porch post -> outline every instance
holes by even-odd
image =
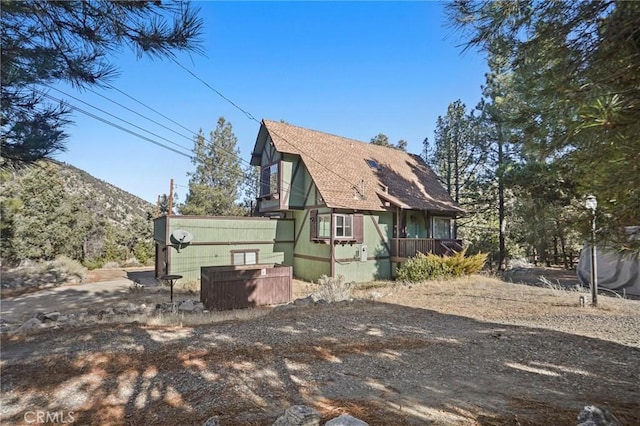
[[[330,276],[335,279],[335,255],[334,234],[335,230],[334,229],[334,214],[333,209],[331,209],[330,220]]]

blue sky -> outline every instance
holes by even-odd
[[[446,114],[447,105],[459,98],[470,108],[480,100],[486,65],[483,57],[472,51],[461,53],[459,35],[447,25],[441,2],[196,2],[204,19],[203,54],[179,55],[177,61],[257,119],[284,120],[289,123],[367,142],[378,133],[385,133],[394,144],[400,139],[408,140],[408,152],[422,152],[424,137],[432,139],[437,116]],[[58,87],[88,104],[96,106],[155,134],[146,133],[53,90],[50,94],[188,155],[193,145],[192,136],[201,128],[206,134],[214,130],[219,116],[232,123],[244,164],[248,161],[260,126],[170,60],[137,59],[132,51],[124,49],[111,58],[121,74],[109,82],[123,92],[166,116],[167,120],[113,89],[94,89],[99,93],[171,129],[166,129],[116,105],[89,91],[79,91],[63,86]],[[168,193],[170,178],[174,179],[180,202],[185,200],[188,182],[187,173],[196,169],[187,157],[163,148],[76,112],[73,116],[74,124],[68,127],[68,151],[54,157],[153,203],[159,194]]]

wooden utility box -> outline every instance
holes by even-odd
[[[275,264],[259,264],[255,265],[227,266],[213,266],[201,267],[201,286],[200,299],[208,310],[226,310],[278,304],[290,302],[292,297],[292,267]]]

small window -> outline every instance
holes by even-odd
[[[331,214],[323,214],[318,216],[317,231],[317,238],[325,239],[329,239],[331,236]]]
[[[352,215],[345,215],[339,214],[335,216],[335,238],[353,238]]]
[[[261,196],[266,196],[280,193],[279,192],[279,163],[275,163],[263,167],[261,173]]]
[[[310,236],[312,241],[323,240],[329,240],[333,237],[337,240],[344,240],[362,242],[363,238],[363,214],[317,214],[316,209],[311,212],[310,228],[311,228]]]
[[[367,159],[365,160],[369,167],[377,170],[379,169],[379,165],[376,160],[371,159]]]
[[[258,258],[258,250],[231,250],[232,265],[250,265],[257,264]]]

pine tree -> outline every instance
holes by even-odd
[[[194,156],[192,161],[196,168],[195,172],[187,173],[190,178],[185,203],[179,206],[179,213],[186,215],[200,215],[223,216],[243,215],[243,210],[237,203],[241,186],[246,181],[240,162],[240,153],[237,147],[237,139],[232,130],[232,125],[222,117],[219,117],[215,131],[211,132],[207,141],[201,129],[195,140],[194,145]]]
[[[637,136],[640,130],[640,2],[618,1],[605,2],[596,0],[576,2],[500,2],[488,1],[451,3],[448,7],[451,19],[469,35],[468,47],[477,47],[495,55],[498,48],[513,82],[510,88],[513,98],[508,107],[512,112],[505,123],[518,129],[517,140],[525,155],[533,155],[545,162],[552,161],[562,170],[570,170],[581,200],[590,192],[598,197],[598,212],[607,220],[600,220],[599,238],[621,249],[640,250],[640,241],[629,241],[623,227],[640,224],[640,162]],[[587,231],[588,220],[583,219],[583,230]]]
[[[77,87],[89,87],[105,83],[116,74],[117,70],[107,59],[110,53],[120,50],[124,45],[131,46],[140,57],[144,54],[156,57],[172,57],[175,51],[199,51],[198,38],[201,32],[202,20],[197,17],[197,11],[184,2],[94,0],[90,1],[61,1],[24,0],[2,2],[0,94],[2,114],[0,120],[2,132],[0,156],[6,162],[32,162],[64,149],[64,142],[67,136],[62,129],[68,122],[69,109],[61,104],[56,105],[46,101],[46,85],[65,80]]]

